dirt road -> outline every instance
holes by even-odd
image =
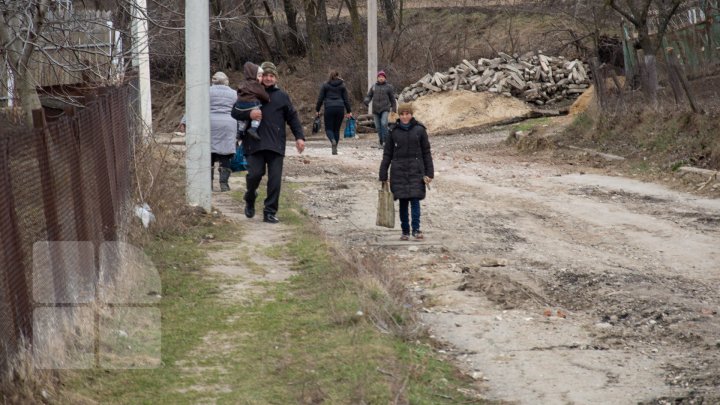
[[[416,293],[418,308],[435,339],[446,344],[442,352],[478,381],[487,397],[527,404],[593,404],[670,403],[669,399],[720,403],[720,201],[701,198],[590,168],[554,163],[549,158],[523,156],[503,144],[507,129],[467,135],[431,137],[437,177],[423,204],[424,242],[400,242],[399,223],[394,230],[375,227],[377,173],[382,150],[374,148],[374,136],[341,142],[339,155],[332,157],[327,141],[310,141],[303,156],[291,155],[286,160],[286,181],[303,184],[298,192],[310,214],[319,222],[332,242],[358,256],[374,255],[407,279],[407,287]]]

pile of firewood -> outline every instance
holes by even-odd
[[[480,92],[485,91],[516,97],[538,105],[552,104],[568,99],[576,98],[590,86],[587,66],[580,60],[569,61],[563,57],[551,57],[540,53],[514,57],[500,52],[498,58],[490,59],[481,58],[476,62],[467,60],[443,73],[428,74],[417,82],[403,90],[399,97],[400,102],[412,101],[429,93],[460,89]]]

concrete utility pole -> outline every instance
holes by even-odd
[[[186,69],[185,73],[186,83],[186,158],[187,200],[190,205],[202,207],[209,212],[211,208],[210,157],[210,130],[209,87],[210,74],[209,59],[209,5],[208,0],[191,0],[185,2],[185,59]]]
[[[133,59],[133,66],[138,70],[139,82],[139,93],[140,103],[139,110],[141,121],[143,136],[149,136],[152,132],[151,88],[148,37],[148,30],[146,0],[135,0],[135,6],[133,10],[133,14],[132,29],[134,46]]]
[[[367,0],[367,16],[368,26],[367,30],[368,34],[367,40],[368,48],[368,91],[376,81],[377,67],[377,0]],[[371,103],[369,107],[369,112],[372,113]]]

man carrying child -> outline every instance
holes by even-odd
[[[261,105],[270,101],[270,98],[261,82],[263,71],[258,65],[247,61],[244,65],[245,80],[238,85],[237,92],[238,99],[233,108],[233,116],[239,113],[250,111],[256,109],[260,109]],[[260,120],[251,120],[249,128],[246,120],[238,120],[238,131],[244,131],[251,138],[255,140],[260,140],[257,130],[260,125]]]

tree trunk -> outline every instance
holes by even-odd
[[[294,66],[290,62],[288,54],[282,37],[275,21],[273,13],[267,1],[263,0],[263,5],[270,21],[272,27],[273,33],[278,49],[283,60],[288,63],[291,72],[295,70]]]
[[[396,27],[395,21],[394,8],[394,0],[382,0],[386,18],[388,25],[393,32]]]
[[[606,97],[605,78],[600,69],[600,65],[599,61],[597,57],[592,57],[589,62],[593,73],[593,78],[596,91],[596,99],[601,110],[604,114],[605,109],[607,105],[606,101]]]
[[[0,24],[0,43],[6,44],[5,55],[13,73],[16,92],[20,99],[20,104],[25,115],[25,120],[28,126],[33,127],[32,111],[42,108],[35,84],[35,79],[30,68],[30,60],[35,48],[35,42],[45,22],[45,16],[49,7],[49,0],[41,0],[35,4],[30,16],[6,15],[0,15],[2,24]],[[19,24],[26,24],[33,28],[28,31],[25,41],[14,38],[10,27]],[[23,20],[24,16],[28,20]]]
[[[225,28],[218,18],[218,22],[211,25],[211,30],[210,35],[213,42],[217,57],[218,69],[223,70],[229,66],[230,58],[229,44],[224,40],[225,36],[224,34]],[[212,16],[210,17],[221,17],[222,13],[221,0],[211,0],[210,5]]]
[[[272,61],[272,52],[265,35],[260,28],[258,20],[254,13],[254,4],[253,0],[244,0],[243,2],[244,10],[247,16],[252,33],[259,47],[264,59],[268,61]]]
[[[326,0],[317,0],[316,25],[318,28],[318,33],[320,37],[324,43],[329,43],[330,41],[329,25],[328,21],[327,14]]]
[[[399,0],[398,20],[398,29],[402,29],[403,23],[403,16],[404,2],[403,0]]]
[[[360,49],[365,49],[365,41],[364,43],[365,36],[363,32],[361,23],[360,16],[358,9],[357,0],[345,0],[345,3],[348,8],[349,13],[351,18],[351,22],[353,37],[357,47]]]
[[[284,11],[286,16],[287,23],[290,32],[292,36],[292,40],[291,47],[296,50],[302,49],[302,44],[301,37],[299,33],[297,22],[297,10],[294,5],[292,0],[283,0]]]
[[[320,45],[320,34],[318,28],[317,16],[318,10],[318,4],[317,0],[304,0],[304,5],[306,22],[307,38],[307,46],[310,65],[315,66],[319,63]]]
[[[647,77],[646,81],[648,86],[646,93],[649,97],[653,104],[656,105],[657,101],[658,80],[657,71],[657,63],[656,58],[654,54],[645,55],[645,64]]]
[[[33,126],[33,110],[41,109],[42,107],[35,85],[35,79],[30,71],[25,67],[20,67],[19,71],[14,71],[14,76],[16,88],[25,117],[25,121],[28,126]]]

